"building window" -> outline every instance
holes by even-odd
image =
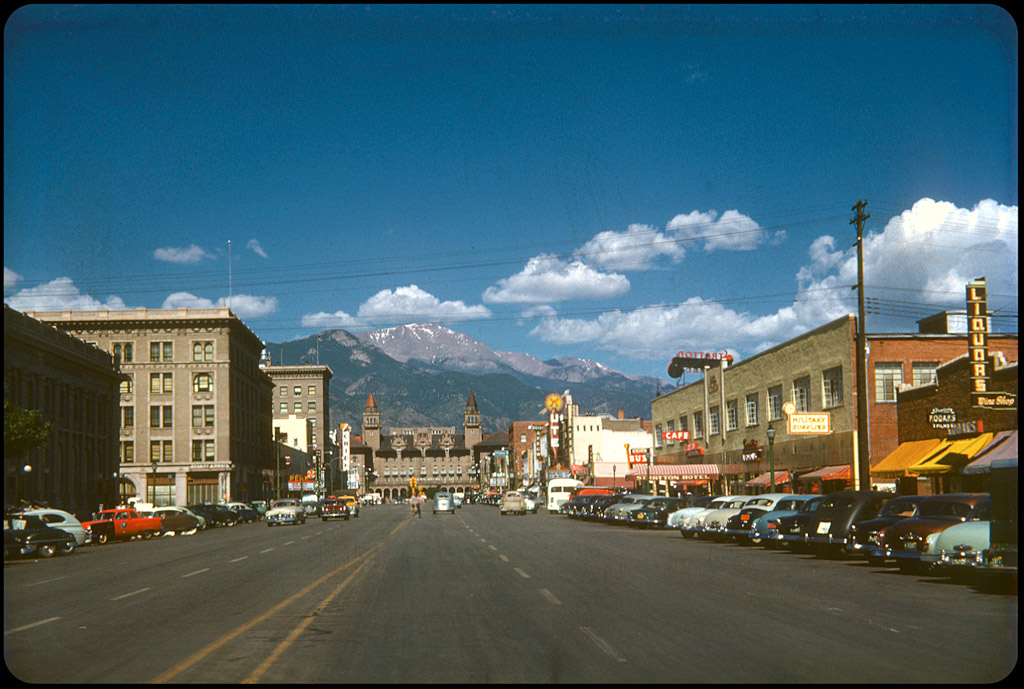
[[[307,408],[308,412],[315,412],[317,407],[316,406],[316,401],[312,400],[310,400],[307,404]]]
[[[150,410],[150,428],[171,428],[173,417],[173,407],[170,405],[151,405]]]
[[[923,385],[932,384],[937,382],[937,374],[938,362],[912,362],[912,382],[915,387]]]
[[[298,402],[294,402],[293,409],[294,413],[301,413],[302,411],[302,402],[296,401]]]
[[[212,362],[213,360],[214,342],[194,342],[192,347],[193,349],[193,362]]]
[[[307,394],[310,396],[315,396],[316,394],[316,386],[314,385],[309,385],[307,388]]]
[[[901,362],[875,362],[875,402],[896,402],[896,394],[902,384],[903,379]]]
[[[173,342],[150,342],[150,362],[169,362],[173,361]]]
[[[293,387],[293,395],[296,396],[300,396],[301,394],[301,386],[297,385]]]
[[[214,427],[214,405],[192,405],[192,427],[196,428],[203,427],[211,428]]]
[[[758,397],[757,393],[746,395],[746,426],[750,427],[758,425]]]
[[[719,406],[714,406],[709,409],[709,435],[717,435],[720,433],[719,418]]]
[[[121,443],[122,455],[122,463],[134,463],[134,441],[125,441]]]
[[[133,343],[114,343],[112,349],[113,356],[118,363],[133,363]]]
[[[215,458],[215,440],[192,440],[192,461],[213,461]]]
[[[160,441],[156,440],[150,442],[150,463],[165,462],[170,463],[173,459],[173,443],[169,440]]]
[[[679,417],[679,422],[678,426],[679,430],[684,432],[688,430],[688,418],[685,414]]]
[[[842,370],[840,366],[823,372],[822,376],[823,386],[823,405],[825,409],[841,406],[843,401]]]
[[[193,392],[208,392],[212,391],[213,385],[213,377],[208,373],[197,373],[193,379]]]
[[[736,400],[727,401],[727,431],[734,431],[738,429],[738,404]]]
[[[120,394],[132,394],[133,390],[133,381],[130,376],[127,380],[122,380],[120,384],[119,389]]]
[[[780,385],[768,389],[768,422],[782,419],[782,411],[783,399],[782,386]]]
[[[702,411],[693,412],[694,424],[693,435],[694,439],[700,439],[704,437],[704,417]]]
[[[279,389],[279,395],[283,397],[287,395],[287,387],[285,386],[280,386]]]
[[[661,449],[662,445],[662,424],[655,424],[655,436],[654,438],[655,448]]]
[[[279,412],[282,414],[287,414],[288,410],[288,403],[286,402],[280,402],[279,407]]]
[[[121,408],[122,416],[122,428],[134,428],[134,407],[129,406]]]
[[[666,424],[666,429],[669,434],[673,433],[675,429],[673,420],[669,420]],[[670,439],[666,440],[668,445],[674,445],[674,441],[670,435]]]
[[[792,393],[793,395],[792,399],[797,412],[808,412],[810,409],[810,377],[806,376],[793,381]]]

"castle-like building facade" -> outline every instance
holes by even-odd
[[[362,432],[362,443],[372,455],[372,463],[376,477],[367,492],[379,494],[385,500],[396,500],[409,497],[414,487],[428,491],[443,490],[454,492],[467,492],[479,484],[473,448],[482,441],[481,419],[475,396],[470,392],[464,415],[464,433],[456,433],[456,427],[434,427],[390,428],[388,434],[382,433],[381,414],[373,394],[369,395],[363,415]]]

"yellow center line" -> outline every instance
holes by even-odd
[[[359,567],[328,599],[332,598],[348,583],[370,556],[383,546],[385,542],[411,519],[407,518],[401,522],[377,545],[343,565],[317,579],[299,591],[215,641],[153,679],[150,683],[167,683],[234,639],[287,607],[338,574],[354,566]],[[308,623],[306,622],[290,634],[286,643],[290,644]]]

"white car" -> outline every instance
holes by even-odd
[[[299,500],[292,498],[286,498],[271,501],[270,506],[265,517],[268,527],[285,524],[304,524],[306,520],[306,511]]]
[[[439,492],[434,495],[433,513],[436,514],[439,512],[448,512],[454,514],[456,508],[451,494],[447,492]]]
[[[703,519],[703,527],[697,533],[698,538],[704,537],[719,538],[723,535],[729,518],[740,512],[749,503],[753,502],[759,496],[751,496],[732,496],[731,500],[720,508],[705,515]]]
[[[76,545],[84,545],[89,538],[89,532],[85,529],[77,518],[65,511],[52,508],[40,508],[23,512],[23,514],[37,516],[49,527],[62,530],[74,536]]]
[[[703,530],[705,518],[711,513],[728,505],[734,498],[734,496],[725,496],[713,499],[705,508],[697,510],[684,518],[680,526],[680,531],[683,537],[692,537]]]
[[[628,511],[634,508],[641,506],[651,499],[653,499],[653,496],[640,494],[627,494],[620,496],[619,501],[608,507],[603,514],[603,519],[609,522],[615,523],[624,522],[627,518]]]

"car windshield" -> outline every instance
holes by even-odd
[[[965,519],[970,513],[972,509],[971,505],[960,502],[944,500],[932,500],[921,504],[917,514],[918,517],[927,518],[948,518]]]
[[[882,517],[913,517],[917,511],[918,503],[905,500],[892,500],[885,504],[879,514]]]
[[[800,511],[803,512],[815,512],[823,503],[823,498],[815,498],[809,500],[805,502]]]
[[[967,520],[974,521],[991,521],[992,513],[992,503],[990,500],[982,503],[975,507],[969,515]]]
[[[774,507],[775,510],[780,511],[788,510],[790,511],[798,509],[802,501],[795,499],[782,499]]]

